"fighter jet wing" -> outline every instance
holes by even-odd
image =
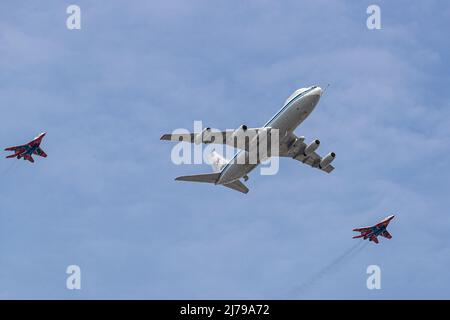
[[[381,235],[386,238],[389,239],[393,238],[392,237],[392,236],[388,231],[384,231]]]
[[[25,159],[31,162],[32,163],[34,163],[34,160],[31,155],[27,154],[24,156],[24,160]]]
[[[372,232],[372,228],[370,227],[365,227],[361,228],[357,228],[353,229],[353,231],[358,232],[360,232],[360,235],[353,236],[354,240],[356,238],[360,238],[364,237],[368,235]]]
[[[40,147],[36,149],[33,153],[33,154],[43,157],[47,157],[47,155]]]
[[[372,241],[377,244],[379,243],[379,241],[376,236],[373,236],[369,239]]]
[[[352,230],[358,232],[364,232],[362,233],[366,232],[371,231],[371,227],[364,227],[360,228],[356,228]]]
[[[379,223],[374,226],[379,228],[380,227],[386,226],[390,223],[386,221],[383,221]]]
[[[243,135],[244,138],[239,139],[241,136],[238,135],[239,138],[232,137],[236,130],[217,131],[210,130],[206,132],[205,131],[198,133],[181,133],[163,134],[159,140],[176,141],[180,141],[194,143],[198,144],[202,143],[207,144],[225,144],[230,146],[248,151],[248,141],[259,134],[264,130],[267,130],[271,128],[247,128],[246,130],[239,133]]]
[[[6,157],[7,158],[12,158],[16,157],[20,155],[26,151],[26,146],[16,146],[12,147],[9,147],[4,150],[7,151],[11,151],[15,152],[13,154]]]

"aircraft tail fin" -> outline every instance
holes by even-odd
[[[6,156],[6,158],[13,158],[18,156],[19,154],[20,153],[15,154],[17,153],[10,155]]]
[[[237,180],[228,184],[224,184],[224,186],[232,189],[243,193],[246,194],[250,191],[249,190],[241,181]]]
[[[216,173],[198,174],[194,175],[182,176],[175,178],[175,180],[182,181],[198,182],[209,183],[216,183],[220,176],[220,172],[214,172]]]

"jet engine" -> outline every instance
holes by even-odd
[[[331,152],[325,156],[321,161],[319,165],[319,166],[321,169],[325,168],[329,165],[330,165],[333,160],[334,160],[336,155],[335,154],[334,152]]]
[[[212,133],[211,132],[211,128],[207,127],[209,128],[206,128],[201,132],[196,135],[194,139],[194,143],[196,144],[200,144],[203,142],[207,143],[210,142],[211,142]]]
[[[304,151],[304,155],[306,156],[310,154],[316,150],[319,146],[320,145],[320,141],[316,139],[317,140],[312,141],[309,145],[307,145]]]
[[[246,125],[242,125],[234,131],[232,135],[233,139],[236,137],[238,137],[238,139],[241,134],[246,132],[248,128]]]

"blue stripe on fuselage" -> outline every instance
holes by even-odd
[[[264,127],[268,127],[275,119],[276,118],[286,109],[300,98],[302,97],[307,93],[308,93],[316,87],[312,87],[300,93],[289,101],[264,125]]]
[[[307,93],[316,88],[314,86],[300,93],[294,97],[288,102],[262,127],[268,127],[274,121],[275,121],[278,116],[291,105],[306,94]],[[225,171],[239,154],[243,151],[239,150],[234,156],[224,167],[221,171],[221,175],[225,173]]]

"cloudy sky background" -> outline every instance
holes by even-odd
[[[42,146],[49,156],[32,164],[10,159],[0,160],[0,298],[92,298],[183,299],[218,298],[359,299],[450,298],[450,239],[449,186],[450,128],[448,19],[450,15],[449,2],[378,1],[382,15],[382,29],[373,31],[366,28],[368,1],[140,1],[76,2],[82,9],[82,30],[69,31],[66,27],[66,1],[28,2],[1,1],[0,11],[0,147],[24,143],[41,131],[49,132]],[[337,152],[336,169],[330,176],[285,158],[276,176],[261,176],[256,169],[247,183],[251,193],[244,195],[222,187],[173,181],[176,176],[211,171],[207,165],[174,165],[169,158],[173,144],[159,141],[160,134],[179,128],[192,129],[194,119],[214,128],[235,128],[244,123],[254,128],[265,123],[296,88],[317,84],[331,84],[312,114],[295,133],[322,140],[319,153]],[[351,228],[371,224],[392,213],[397,215],[390,227],[393,240],[368,245],[355,256],[337,265],[305,290],[297,289],[355,244]],[[82,269],[82,290],[66,290],[66,268],[73,263]],[[366,289],[366,268],[375,263],[382,270],[382,290]]]

